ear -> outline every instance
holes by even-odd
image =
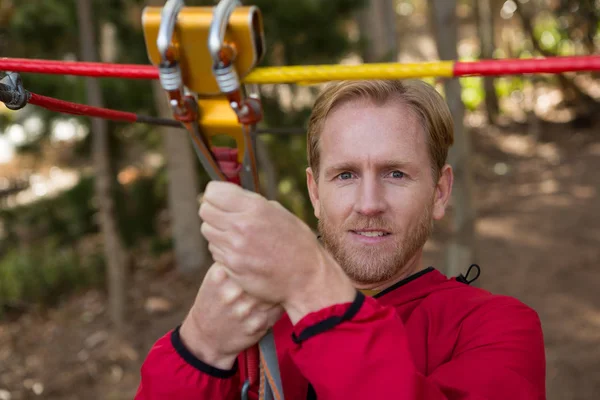
[[[441,171],[440,177],[436,185],[435,192],[433,212],[433,219],[438,220],[442,219],[445,214],[446,208],[450,199],[451,195],[454,177],[452,168],[450,165],[446,164]]]
[[[310,199],[314,210],[314,214],[317,219],[321,218],[320,217],[320,203],[318,191],[318,185],[312,170],[309,166],[306,170],[307,180],[307,186]]]

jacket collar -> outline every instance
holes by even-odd
[[[381,304],[401,304],[424,297],[437,289],[438,285],[448,281],[447,277],[433,267],[430,266],[403,279],[395,283],[389,287],[371,296],[377,298]]]

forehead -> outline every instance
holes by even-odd
[[[358,99],[345,102],[334,108],[328,116],[324,124],[320,139],[321,163],[329,163],[343,161],[353,161],[385,159],[386,161],[395,160],[405,162],[426,163],[428,159],[425,134],[415,112],[409,106],[399,99],[390,100],[380,105],[365,99]]]

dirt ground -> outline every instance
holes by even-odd
[[[537,310],[543,323],[547,354],[547,383],[549,400],[596,400],[600,392],[600,270],[597,266],[600,252],[600,125],[582,129],[570,123],[543,123],[540,127],[541,134],[537,143],[528,136],[526,126],[513,123],[490,128],[473,118],[471,132],[474,144],[477,221],[476,261],[481,267],[480,286],[495,292],[515,296]],[[158,337],[180,322],[196,291],[197,283],[179,277],[168,267],[170,259],[158,260],[163,267],[156,273],[152,262],[140,262],[130,292],[130,317],[126,335],[119,339],[110,334],[104,294],[92,291],[78,295],[46,314],[28,314],[10,322],[0,324],[0,400],[43,399],[132,399],[139,381],[139,368],[149,348]],[[444,271],[444,234],[439,230],[427,246],[426,260],[432,265]]]

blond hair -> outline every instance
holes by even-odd
[[[431,85],[419,80],[369,80],[365,81],[343,81],[330,84],[321,92],[316,100],[309,120],[307,132],[307,148],[308,164],[317,180],[319,175],[320,151],[319,140],[326,118],[335,107],[345,102],[358,99],[368,99],[379,105],[384,104],[392,99],[399,99],[411,108],[418,118],[426,135],[433,176],[436,183],[439,178],[440,172],[446,163],[449,147],[453,144],[454,136],[454,128],[451,113],[444,99]]]

